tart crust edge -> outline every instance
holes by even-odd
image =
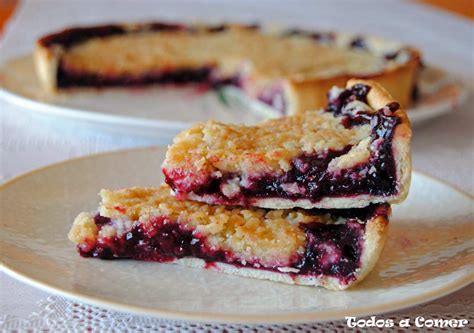
[[[287,116],[301,112],[326,106],[327,102],[327,92],[334,86],[342,87],[350,80],[358,75],[340,75],[326,78],[299,80],[286,80],[285,85],[285,96],[289,101],[288,105],[292,107],[287,110]],[[365,76],[359,80],[374,80],[390,91],[391,96],[400,103],[402,107],[410,106],[412,90],[416,82],[421,59],[421,54],[416,48],[406,48],[410,55],[410,59],[405,64],[376,73]]]
[[[409,119],[403,106],[402,106],[394,113],[400,120],[400,124],[396,126],[393,136],[392,141],[393,157],[395,161],[396,168],[397,182],[400,186],[398,189],[398,194],[388,201],[390,203],[399,203],[406,199],[410,188],[412,168],[411,151],[411,145],[412,131]],[[375,111],[391,103],[396,101],[381,84],[371,80],[350,79],[347,84],[347,88],[359,83],[367,85],[372,87],[367,96],[368,103]]]

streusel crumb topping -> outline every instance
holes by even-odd
[[[131,188],[114,191],[108,190],[102,190],[100,194],[102,198],[100,209],[100,215],[111,219],[113,225],[104,225],[100,230],[95,226],[93,216],[84,212],[77,217],[69,236],[77,244],[106,237],[115,237],[127,232],[134,224],[141,223],[145,228],[152,222],[154,217],[163,217],[171,223],[178,223],[185,229],[193,230],[200,235],[205,237],[210,246],[233,253],[239,253],[239,258],[251,262],[258,257],[260,264],[273,265],[277,264],[285,265],[296,259],[294,254],[301,255],[307,239],[304,232],[298,225],[313,222],[326,223],[337,223],[329,214],[318,214],[302,210],[267,210],[254,208],[246,209],[229,206],[209,205],[191,201],[178,201],[170,193],[170,189],[166,184],[158,188]]]
[[[167,152],[164,169],[198,170],[210,174],[216,170],[234,173],[241,173],[253,175],[268,173],[277,173],[290,170],[292,159],[303,154],[324,154],[328,149],[339,150],[349,145],[355,145],[370,135],[370,125],[356,126],[347,129],[341,124],[339,119],[328,113],[321,111],[309,111],[298,115],[271,120],[264,122],[259,125],[251,127],[224,124],[213,121],[197,125],[179,134]]]
[[[328,47],[307,38],[284,38],[234,26],[220,33],[189,33],[185,31],[161,32],[146,32],[111,36],[107,38],[94,38],[74,46],[63,56],[62,61],[66,67],[77,70],[107,75],[130,74],[182,67],[190,68],[208,66],[216,67],[224,74],[234,74],[243,63],[250,63],[254,71],[269,78],[282,76],[303,79],[307,77],[324,77],[330,75],[360,73],[366,74],[380,71],[386,66],[384,59],[369,52],[357,52],[345,47]]]

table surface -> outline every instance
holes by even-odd
[[[119,2],[86,0],[63,2],[55,0],[21,2],[6,28],[0,46],[0,61],[29,52],[36,38],[42,34],[68,25],[115,21],[136,21],[154,18],[181,20],[236,20],[269,22],[292,26],[299,25],[327,29],[355,31],[383,36],[418,46],[424,53],[424,61],[441,66],[464,79],[471,92],[469,100],[452,115],[440,117],[414,129],[413,143],[414,168],[444,180],[472,195],[474,191],[474,116],[472,92],[474,87],[473,28],[472,21],[447,12],[409,2],[365,0],[357,2],[341,1],[305,1],[285,2],[268,0],[257,2],[247,0],[238,2],[212,0],[177,3],[172,0],[156,2],[149,1]],[[113,326],[121,330],[134,326],[142,328],[149,324],[157,331],[206,329],[204,330],[277,330],[319,329],[344,330],[344,322],[266,327],[226,325],[194,325],[127,315],[75,303],[30,287],[0,273],[0,330],[50,329],[58,331],[70,329],[82,330],[89,327],[97,331]],[[0,101],[0,141],[0,180],[4,181],[18,174],[55,162],[89,154],[118,149],[163,144],[150,139],[119,136],[102,132],[94,132],[71,123],[63,123],[59,126],[46,123],[27,113],[19,112],[16,106]],[[390,315],[394,317],[414,317],[423,313],[438,316],[471,317],[470,321],[474,326],[474,285],[430,303]]]

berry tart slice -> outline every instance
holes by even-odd
[[[144,24],[118,24],[72,28],[45,36],[37,41],[35,56],[36,68],[40,81],[47,90],[55,91],[78,87],[125,86],[151,84],[202,84],[212,87],[231,84],[238,87],[252,100],[259,100],[286,115],[323,107],[327,90],[334,85],[342,85],[350,78],[372,78],[382,83],[404,107],[409,104],[420,63],[420,53],[414,48],[373,37],[333,33],[320,33],[298,30],[272,32],[254,25],[250,26],[231,24],[212,26],[155,22]]]
[[[69,239],[76,244],[81,256],[105,259],[131,259],[182,264],[188,266],[212,269],[226,273],[293,284],[317,286],[338,290],[345,289],[361,281],[373,268],[383,247],[387,232],[390,208],[388,204],[372,205],[362,209],[340,210],[267,210],[255,208],[247,209],[225,206],[212,206],[197,202],[176,200],[170,193],[170,188],[165,184],[158,188],[133,188],[114,191],[102,190],[100,194],[102,198],[98,213],[81,213],[75,220],[69,234]]]
[[[191,199],[213,204],[252,206],[275,209],[302,208],[344,208],[365,207],[372,203],[388,202],[393,203],[402,201],[408,193],[411,171],[411,156],[410,151],[411,129],[405,112],[380,85],[372,81],[350,80],[346,89],[333,88],[329,93],[329,103],[325,110],[303,112],[293,116],[271,120],[252,127],[222,124],[212,121],[197,125],[179,134],[169,148],[162,167],[166,181],[174,191],[178,199]]]

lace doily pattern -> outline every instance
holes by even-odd
[[[343,332],[350,330],[345,321],[341,321],[287,325],[244,325],[193,323],[167,320],[151,317],[146,317],[117,312],[79,303],[57,296],[50,296],[38,302],[38,311],[34,312],[27,319],[9,315],[0,316],[0,331],[5,332],[190,332],[286,332]],[[474,332],[474,284],[456,293],[432,303],[418,306],[396,314],[380,315],[376,317],[386,320],[391,319],[397,324],[401,319],[409,318],[412,323],[415,317],[422,316],[427,319],[466,319],[470,322],[466,326],[455,331],[462,332]],[[452,328],[418,328],[413,325],[408,328],[395,327],[397,332],[409,332],[452,331]],[[367,328],[364,332],[383,332],[383,328]]]

